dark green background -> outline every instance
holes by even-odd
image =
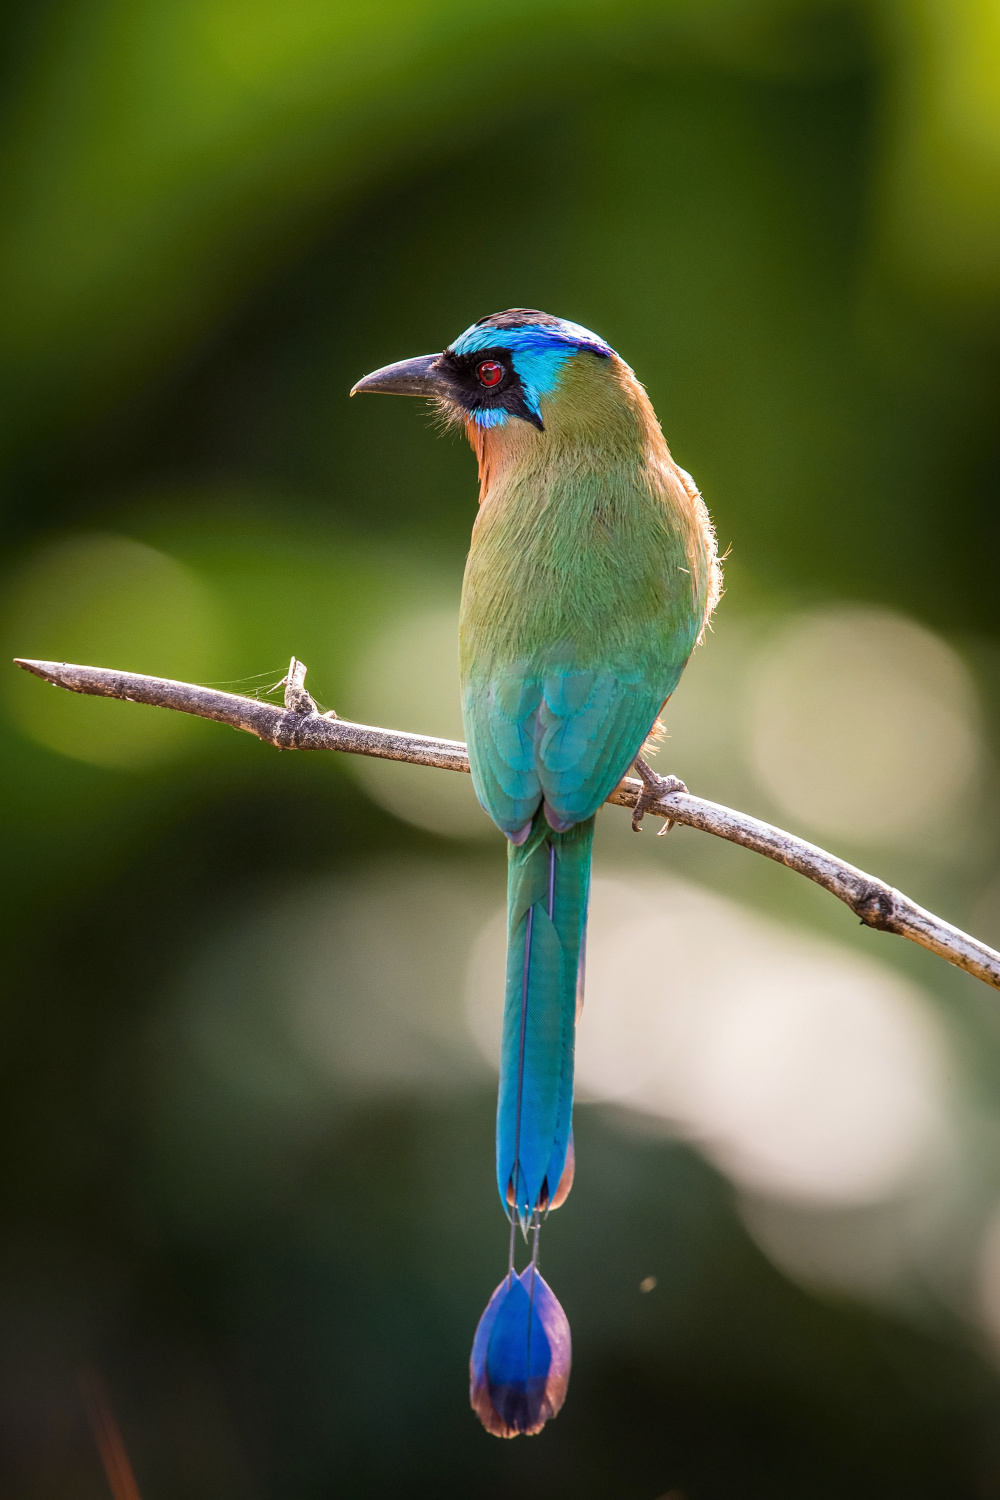
[[[301,655],[324,702],[339,706],[358,646],[406,592],[455,598],[475,505],[474,463],[462,441],[438,438],[414,403],[345,400],[352,381],[383,362],[439,348],[475,318],[508,305],[541,306],[599,330],[646,381],[677,459],[697,476],[731,557],[724,614],[850,598],[899,608],[967,650],[995,715],[1000,137],[988,134],[1000,73],[985,8],[966,0],[857,4],[540,3],[471,9],[441,0],[346,4],[70,0],[6,6],[0,255],[0,489],[12,599],[37,551],[81,534],[126,536],[178,558],[222,601],[220,642],[190,675],[242,680]],[[466,1408],[467,1347],[503,1257],[491,1167],[493,1086],[427,1096],[328,1097],[307,1117],[258,1110],[179,1063],[161,1023],[182,976],[211,937],[270,893],[416,855],[502,888],[502,849],[423,834],[370,803],[334,758],[283,756],[214,726],[195,725],[178,755],[128,770],[86,763],[23,734],[16,705],[51,689],[20,679],[4,688],[4,975],[0,1033],[0,1490],[12,1500],[87,1500],[108,1494],[79,1399],[79,1370],[97,1364],[109,1388],[145,1500],[483,1495],[749,1500],[1000,1495],[1000,1382],[970,1327],[932,1299],[913,1320],[805,1293],[774,1270],[739,1227],[727,1183],[687,1147],[623,1133],[602,1109],[580,1111],[576,1191],[546,1234],[546,1270],[573,1322],[576,1364],[566,1410],[539,1440],[499,1445]],[[961,924],[1000,867],[994,838],[944,870],[886,856],[878,871]],[[1000,1088],[986,996],[924,954],[888,954],[947,1008],[991,1089]],[[850,919],[735,851],[704,877],[803,923],[856,942]],[[137,647],[126,616],[95,622],[92,654],[121,646],[112,665],[184,674],[185,634]],[[2,629],[6,654],[73,656],[89,638],[51,639],[21,600]],[[952,128],[941,100],[963,75],[987,144]],[[655,1298],[634,1290],[655,1269]]]

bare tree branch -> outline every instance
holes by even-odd
[[[293,657],[285,685],[285,708],[211,688],[115,670],[17,658],[19,666],[50,683],[79,693],[116,698],[171,709],[221,722],[254,735],[280,749],[329,750],[402,761],[469,773],[468,754],[463,743],[352,723],[331,714],[320,714],[304,686],[306,668]],[[920,907],[900,892],[816,846],[757,819],[682,791],[673,791],[649,805],[648,813],[722,838],[763,855],[809,878],[849,906],[865,925],[905,937],[1000,990],[1000,953]],[[607,800],[634,809],[643,787],[639,779],[625,778]]]

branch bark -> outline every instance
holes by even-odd
[[[466,745],[458,742],[358,724],[319,712],[304,686],[305,666],[293,657],[284,685],[284,707],[201,686],[110,669],[16,658],[16,665],[50,683],[78,693],[122,699],[183,712],[241,729],[280,749],[328,750],[420,764],[463,773],[470,771]],[[898,890],[808,842],[753,817],[682,791],[673,791],[649,805],[648,814],[723,838],[774,860],[814,881],[847,905],[865,925],[907,938],[1000,990],[1000,953],[917,905]],[[634,809],[643,785],[638,779],[625,778],[607,800]]]

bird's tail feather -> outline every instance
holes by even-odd
[[[583,958],[594,824],[593,817],[561,833],[551,829],[539,808],[528,839],[520,846],[508,845],[508,951],[497,1134],[497,1173],[501,1201],[513,1208],[524,1227],[537,1209],[542,1212],[563,1202],[572,1180],[572,1117],[575,1022],[582,991]]]

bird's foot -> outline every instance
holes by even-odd
[[[687,790],[685,783],[675,776],[660,777],[642,757],[638,755],[633,764],[643,783],[632,817],[632,830],[641,833],[641,822],[646,812],[652,804],[668,794]],[[669,832],[674,825],[669,818],[659,832],[661,836]]]

